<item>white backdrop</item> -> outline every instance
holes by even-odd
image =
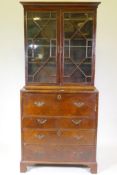
[[[1,173],[5,175],[10,172],[13,175],[19,174],[20,148],[20,90],[24,84],[24,53],[23,14],[23,9],[18,0],[0,0],[0,170],[5,172]],[[95,84],[98,89],[100,93],[99,104],[99,111],[98,134],[98,146],[97,157],[99,166],[99,170],[100,174],[109,174],[117,171],[117,135],[117,78],[117,9],[117,0],[102,0],[102,2],[98,9],[97,22],[97,34],[96,57],[96,67]],[[56,167],[52,168],[46,167],[44,168],[39,168],[31,169],[27,174],[35,173],[44,174],[53,174],[58,172],[58,174],[63,173],[68,175],[73,174],[89,174],[86,169],[74,168],[58,168]]]

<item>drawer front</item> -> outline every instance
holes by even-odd
[[[34,116],[32,115],[36,115],[40,116],[38,115],[49,116],[53,116],[58,114],[58,104],[56,103],[57,99],[56,101],[56,95],[54,94],[46,94],[30,93],[26,93],[24,94],[23,95],[22,112],[24,116],[30,115]]]
[[[31,117],[27,117],[29,118],[23,118],[22,121],[23,128],[43,128],[41,129],[48,128],[56,128],[57,120],[53,118],[49,118],[45,117],[46,118],[42,117],[39,118],[35,117],[37,118]]]
[[[45,144],[49,145],[58,144],[70,144],[87,145],[93,145],[97,142],[95,142],[96,138],[95,137],[96,133],[95,130],[64,130],[60,129],[56,130],[48,130],[50,131],[44,130],[38,130],[28,129],[24,129],[23,134],[23,139],[24,143],[33,144]]]
[[[68,163],[73,162],[75,163],[80,162],[92,162],[96,161],[96,147],[94,146],[87,146],[69,145],[43,145],[45,146],[38,145],[34,145],[26,144],[28,145],[24,145],[23,150],[23,160],[34,161],[39,161],[43,163],[50,162],[57,163],[61,162],[60,163],[64,162]]]
[[[30,93],[23,94],[22,112],[24,116],[27,115],[32,115],[55,116],[78,116],[76,115],[83,116],[95,116],[96,112],[96,94],[94,93],[89,93],[65,94],[48,94]]]
[[[24,128],[44,128],[42,129],[51,128],[58,128],[75,129],[79,128],[84,129],[91,129],[96,128],[96,117],[85,118],[81,117],[78,116],[74,118],[68,117],[65,118],[61,117],[49,117],[45,116],[47,117],[34,117],[36,118],[32,117],[22,118],[22,124]]]
[[[82,118],[84,117],[76,116],[78,117],[62,118],[58,119],[58,120],[57,124],[59,128],[74,129],[95,129],[96,127],[96,117]]]
[[[84,93],[79,93],[77,94],[65,94],[61,95],[61,100],[59,100],[60,106],[60,114],[66,116],[70,116],[68,115],[73,116],[95,116],[96,112],[96,94]]]

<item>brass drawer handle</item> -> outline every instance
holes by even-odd
[[[76,136],[78,135],[74,136],[77,140],[79,140],[83,138],[83,136]]]
[[[47,119],[37,119],[37,121],[39,124],[43,124],[47,122]]]
[[[34,136],[40,140],[44,138],[46,136],[43,134],[39,134]]]
[[[38,106],[36,107],[40,107],[44,106],[45,102],[41,101],[37,101],[33,103],[35,104],[34,105]]]
[[[62,98],[60,94],[57,95],[57,100],[61,100]]]
[[[72,121],[75,125],[79,125],[80,124],[82,120],[80,119],[81,120],[77,119],[72,119]]]
[[[73,154],[77,157],[79,157],[77,158],[81,157],[84,152],[75,152],[74,150]]]
[[[83,107],[85,103],[83,102],[74,102],[74,105],[78,107],[79,108]]]

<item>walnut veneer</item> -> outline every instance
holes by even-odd
[[[92,173],[97,173],[96,150],[97,134],[98,112],[98,92],[94,86],[95,60],[96,11],[99,3],[95,2],[83,2],[69,3],[65,2],[61,3],[47,2],[22,2],[24,9],[25,49],[26,81],[25,87],[21,91],[21,149],[22,151],[20,167],[21,172],[25,172],[27,170],[27,166],[38,164],[67,165],[84,165],[89,167]]]

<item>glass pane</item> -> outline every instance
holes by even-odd
[[[64,82],[69,83],[76,83],[87,82],[91,82],[92,78],[92,55],[93,35],[93,14],[91,13],[68,12],[64,13]]]
[[[28,48],[28,82],[49,83],[56,83],[56,37],[56,16],[57,16],[55,12],[37,12],[29,11],[27,14],[27,28]]]

